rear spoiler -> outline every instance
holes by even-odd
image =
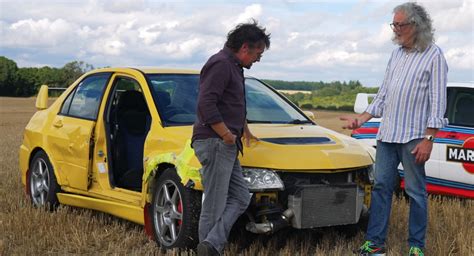
[[[373,98],[377,95],[376,94],[360,93],[358,93],[356,97],[356,100],[354,106],[354,112],[360,114],[364,112],[367,108],[369,104],[369,98]]]
[[[49,90],[55,91],[53,90],[62,91],[63,91],[67,89],[68,88],[64,88],[54,87],[50,88],[46,85],[41,85],[40,89],[37,96],[36,103],[35,105],[38,110],[42,110],[48,108],[48,94]]]

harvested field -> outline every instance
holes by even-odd
[[[0,163],[0,248],[0,255],[62,255],[69,254],[104,255],[195,255],[190,251],[181,252],[175,251],[162,252],[153,241],[149,241],[144,232],[143,227],[109,215],[83,209],[61,206],[56,212],[47,212],[33,208],[25,195],[24,188],[20,181],[20,174],[18,168],[18,151],[22,138],[23,129],[34,112],[34,98],[0,98],[0,134],[1,138]],[[360,245],[363,240],[363,232],[340,228],[327,228],[323,229],[301,231],[285,229],[272,236],[258,236],[250,235],[241,229],[237,229],[232,233],[229,245],[225,251],[225,255],[350,255],[352,250]],[[426,255],[474,255],[473,239],[474,235],[474,201],[443,197],[429,197],[429,220]],[[407,239],[408,205],[405,200],[395,198],[392,209],[391,224],[388,237],[389,255],[407,255]],[[342,122],[338,120],[342,112],[316,111],[315,115],[320,125],[349,134],[340,128]]]

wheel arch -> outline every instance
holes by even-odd
[[[54,174],[57,182],[61,187],[64,183],[63,181],[64,181],[59,173],[56,162],[54,161],[54,157],[50,157],[52,156],[43,148],[39,146],[36,146],[31,152],[29,156],[28,162],[28,166],[27,173],[30,171],[31,161],[32,163],[33,159],[38,152],[44,152],[48,158],[51,165],[52,165]]]

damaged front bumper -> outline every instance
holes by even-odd
[[[253,201],[246,213],[250,221],[246,226],[247,231],[259,234],[267,234],[274,233],[280,229],[289,226],[299,229],[306,229],[322,227],[354,224],[358,223],[361,216],[367,213],[370,200],[370,191],[371,185],[368,176],[367,169],[363,169],[345,173],[333,174],[281,174],[284,187],[278,191],[254,191]]]

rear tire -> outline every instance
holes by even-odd
[[[56,179],[53,168],[48,157],[44,151],[38,151],[34,156],[30,163],[27,180],[28,180],[27,186],[29,186],[29,195],[33,206],[38,207],[42,207],[47,209],[51,211],[57,208],[59,202],[57,197],[57,193],[61,191]]]
[[[153,195],[151,209],[151,217],[154,236],[155,240],[163,249],[182,248],[195,248],[199,241],[198,236],[198,229],[201,206],[201,193],[192,189],[184,187],[174,168],[168,168],[159,176]]]

